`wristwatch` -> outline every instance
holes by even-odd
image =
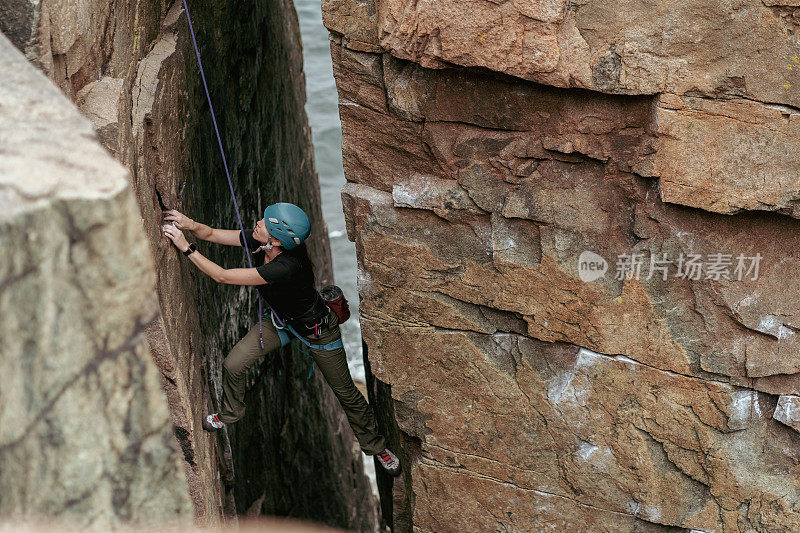
[[[196,251],[197,249],[194,243],[191,243],[186,251],[183,252],[184,255],[188,256],[192,253]]]

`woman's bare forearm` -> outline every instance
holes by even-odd
[[[200,239],[219,244],[235,246],[242,246],[239,237],[240,232],[237,230],[228,230],[212,228],[204,224],[198,222],[194,222],[194,226],[191,230],[196,237]]]
[[[214,229],[204,224],[194,221],[191,228],[189,228],[197,238],[204,240],[208,240],[213,235]]]
[[[204,256],[195,248],[188,256],[191,261],[204,273],[219,283],[239,285],[261,285],[267,282],[261,276],[256,268],[247,268],[225,269]],[[187,253],[192,247],[186,239],[182,231],[172,224],[162,226],[164,235],[170,239],[180,252]],[[193,225],[182,221],[183,226],[187,229]],[[236,233],[235,230],[224,230],[222,231]],[[211,230],[213,234],[219,230]]]
[[[225,270],[214,262],[204,256],[198,251],[189,254],[189,259],[204,273],[213,279],[214,281],[221,282],[223,274]]]
[[[189,255],[190,260],[203,272],[215,281],[219,283],[239,285],[261,285],[266,283],[255,268],[249,268],[225,269],[215,263],[201,254],[198,250]]]

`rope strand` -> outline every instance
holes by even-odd
[[[215,114],[205,76],[200,54],[191,20],[188,6],[186,0],[182,0],[199,68],[200,74],[210,110],[216,136],[222,158],[223,164],[240,229],[243,241],[249,267],[253,268],[251,256],[246,237],[245,237],[243,225],[227,162]],[[259,340],[261,348],[264,349],[262,331],[262,320],[263,308],[261,296],[259,291]]]

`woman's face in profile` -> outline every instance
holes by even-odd
[[[253,231],[253,238],[260,242],[264,244],[270,244],[273,246],[280,246],[281,242],[277,239],[271,236],[266,228],[265,221],[262,217],[262,219],[258,221]]]
[[[265,221],[263,218],[257,222],[253,231],[253,238],[260,242],[265,244],[269,241],[270,237],[265,225]]]

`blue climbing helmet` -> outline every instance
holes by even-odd
[[[269,233],[280,241],[284,249],[290,250],[302,244],[308,236],[310,232],[311,224],[309,218],[301,208],[294,204],[281,202],[273,204],[267,207],[264,212],[264,219],[266,227]]]

